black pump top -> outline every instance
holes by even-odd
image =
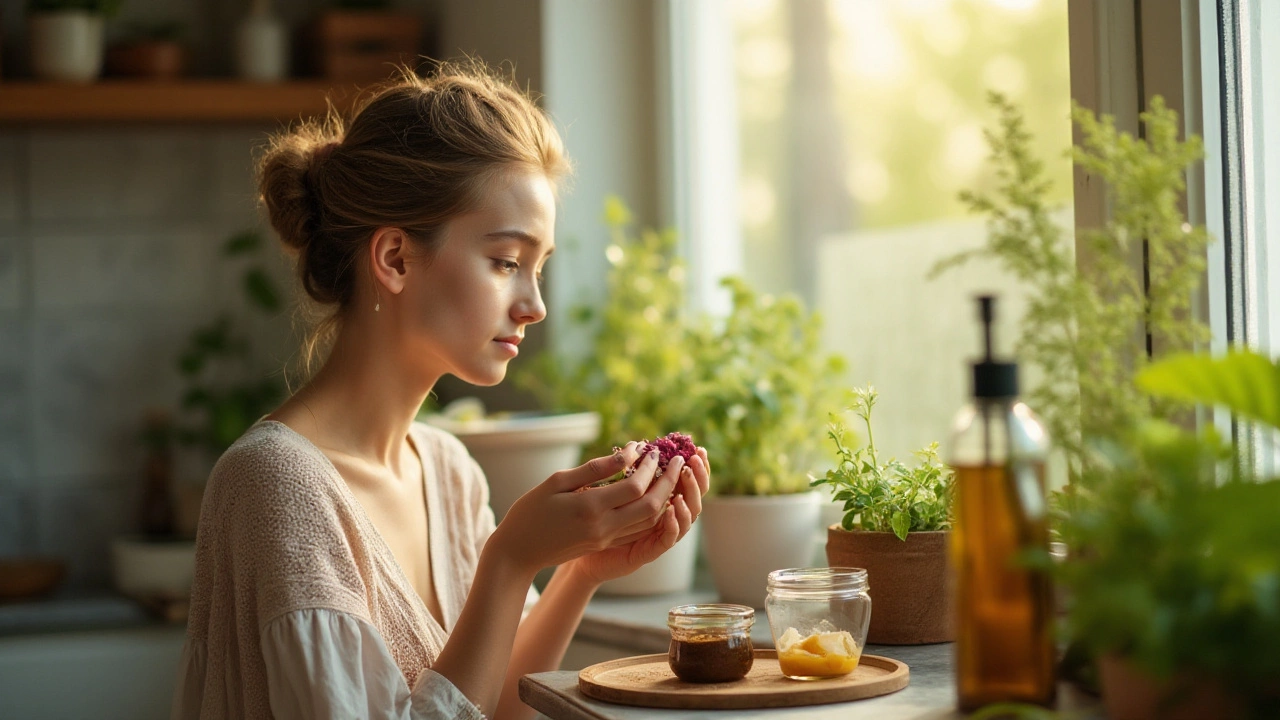
[[[995,296],[981,296],[978,298],[984,334],[985,357],[982,361],[973,363],[973,398],[1010,398],[1018,396],[1018,370],[1016,362],[999,362],[994,359],[994,354],[992,334],[993,329]]]

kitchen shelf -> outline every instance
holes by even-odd
[[[287,122],[324,113],[327,108],[326,97],[331,97],[338,108],[343,109],[357,95],[353,87],[336,87],[319,79],[276,83],[254,83],[232,80],[143,81],[110,79],[88,84],[71,84],[25,81],[0,81],[0,124],[34,123],[143,122],[175,123],[194,122]]]

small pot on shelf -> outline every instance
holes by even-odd
[[[33,11],[28,17],[28,34],[30,45],[32,69],[37,79],[56,82],[88,83],[97,79],[101,74],[104,56],[104,18],[102,14],[84,10]]]
[[[180,43],[170,40],[136,40],[113,45],[109,48],[106,55],[106,67],[108,75],[157,80],[171,80],[182,76],[186,67],[186,50]]]

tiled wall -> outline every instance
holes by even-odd
[[[109,538],[130,530],[144,454],[137,438],[141,417],[149,407],[174,407],[181,390],[174,358],[192,329],[229,307],[242,309],[237,270],[218,257],[219,246],[233,231],[263,225],[252,197],[251,152],[268,128],[221,126],[107,126],[0,130],[0,556],[43,554],[64,557],[71,565],[66,590],[106,587]],[[249,323],[259,347],[282,364],[292,347],[287,316],[270,323]],[[281,279],[287,279],[287,263],[272,246],[269,254]]]

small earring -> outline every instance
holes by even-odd
[[[375,309],[374,307],[375,312],[378,312],[380,309],[380,302],[379,302],[375,304]]]

